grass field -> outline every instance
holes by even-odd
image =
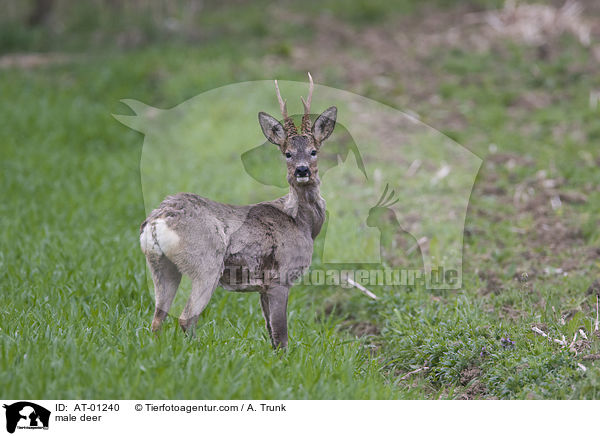
[[[600,264],[600,166],[598,107],[600,47],[593,42],[600,29],[591,26],[592,43],[587,45],[567,26],[563,34],[545,32],[542,42],[521,39],[517,30],[493,31],[479,18],[503,5],[498,1],[472,1],[468,7],[443,0],[419,6],[417,1],[392,2],[310,2],[302,9],[290,2],[271,8],[260,2],[210,7],[182,23],[183,29],[163,38],[153,22],[135,22],[133,33],[124,17],[112,23],[104,14],[74,10],[62,34],[41,29],[26,32],[18,24],[0,27],[0,166],[0,387],[4,398],[340,399],[457,399],[472,398],[577,399],[600,397],[600,337],[594,328]],[[357,289],[296,287],[291,292],[289,311],[290,347],[286,354],[270,349],[256,294],[236,294],[218,290],[200,319],[196,339],[185,338],[171,317],[158,337],[149,332],[154,306],[138,241],[139,224],[145,216],[140,170],[143,136],[117,122],[110,114],[131,114],[119,100],[131,98],[168,109],[202,92],[236,82],[277,78],[303,81],[308,69],[323,84],[361,94],[413,114],[483,158],[467,213],[464,244],[463,290],[434,292],[420,287],[374,289],[380,300],[368,300]],[[589,0],[579,26],[600,18],[600,9]],[[566,347],[532,332],[532,326],[565,342]]]

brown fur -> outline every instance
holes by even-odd
[[[260,292],[261,306],[273,347],[287,347],[287,326],[286,313],[289,290],[294,281],[310,266],[314,240],[321,230],[325,217],[325,202],[320,194],[317,161],[317,154],[322,142],[333,132],[337,112],[335,107],[330,107],[318,118],[311,130],[298,135],[295,129],[285,128],[271,116],[260,112],[259,121],[267,139],[277,145],[286,158],[290,189],[288,194],[275,200],[251,205],[238,206],[220,203],[189,193],[182,193],[167,197],[148,217],[141,225],[141,242],[155,285],[156,307],[152,330],[158,330],[171,305],[183,273],[192,279],[192,292],[180,318],[180,324],[184,331],[192,331],[200,315],[218,284],[228,290]],[[298,177],[298,168],[309,168],[308,180]],[[284,121],[290,120],[284,113]]]

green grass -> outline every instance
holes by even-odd
[[[336,334],[334,319],[316,320],[314,306],[319,297],[306,291],[293,293],[289,310],[292,346],[287,354],[277,355],[269,347],[257,295],[217,293],[203,316],[197,339],[187,340],[172,323],[157,338],[148,331],[154,304],[145,280],[145,263],[138,245],[138,227],[144,215],[139,168],[141,137],[117,123],[110,114],[121,96],[136,94],[137,73],[127,68],[103,67],[103,59],[86,66],[70,65],[68,71],[58,69],[24,74],[3,73],[3,112],[2,183],[6,194],[2,203],[2,267],[1,382],[5,397],[56,398],[122,397],[129,398],[300,398],[393,397],[377,362],[369,357],[359,341]],[[124,88],[108,85],[118,75]],[[19,101],[19,111],[10,111],[10,102]],[[141,62],[154,54],[141,53]],[[36,107],[36,114],[25,111],[27,107]]]
[[[0,384],[4,398],[213,398],[366,399],[449,398],[599,398],[600,365],[579,357],[600,351],[600,341],[591,334],[596,299],[585,291],[598,274],[598,258],[588,254],[599,246],[598,110],[588,106],[589,90],[600,88],[599,76],[585,73],[590,67],[589,52],[567,36],[558,41],[549,59],[536,59],[535,49],[505,42],[499,52],[478,53],[459,49],[432,51],[421,66],[437,73],[441,82],[431,92],[439,95],[443,106],[465,118],[464,128],[453,127],[426,98],[415,105],[424,120],[485,158],[492,142],[498,152],[530,159],[512,166],[494,163],[490,154],[479,174],[467,215],[463,291],[428,291],[419,287],[375,289],[381,299],[371,302],[354,289],[294,287],[289,306],[290,349],[285,354],[270,350],[256,294],[229,294],[219,288],[200,319],[196,339],[185,338],[171,317],[158,337],[148,331],[154,307],[138,242],[139,223],[145,218],[140,169],[144,137],[117,122],[110,114],[130,112],[118,100],[130,97],[161,108],[170,108],[201,92],[231,83],[277,77],[303,81],[305,73],[285,62],[269,63],[270,56],[288,59],[290,48],[312,41],[310,32],[299,33],[297,23],[268,25],[258,6],[247,4],[207,11],[201,19],[214,24],[199,43],[179,39],[146,44],[123,51],[108,47],[106,40],[87,50],[87,30],[70,29],[83,40],[63,35],[54,40],[3,28],[0,40],[4,50],[56,50],[61,40],[69,40],[65,50],[84,51],[65,63],[31,69],[0,69],[0,342]],[[536,239],[540,217],[511,201],[517,185],[536,182],[542,169],[548,178],[561,179],[560,192],[585,192],[588,200],[581,204],[565,202],[560,210],[544,209],[545,220],[569,224],[579,239],[555,248]],[[417,13],[414,2],[396,4],[356,2],[341,10],[333,3],[322,6],[355,29],[388,24],[397,15]],[[591,341],[578,357],[530,331],[532,323],[543,324],[551,337],[570,339],[583,326]],[[520,98],[532,91],[557,96],[553,103],[529,110],[519,105]],[[357,339],[352,330],[361,322],[378,327],[375,335]],[[345,88],[347,77],[324,65],[330,85]],[[551,272],[571,259],[577,261],[565,276]],[[487,193],[489,186],[506,190],[506,196]],[[427,366],[427,370],[403,380],[405,373]],[[377,86],[366,79],[365,87],[378,97]],[[524,271],[531,277],[525,284],[515,279]],[[306,13],[317,13],[320,4],[310,4]],[[515,342],[514,346],[502,345],[506,336]],[[566,311],[574,315],[560,322]],[[576,363],[587,366],[585,374]]]

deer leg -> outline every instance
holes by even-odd
[[[268,297],[266,293],[261,293],[260,296],[260,301],[262,312],[264,317],[267,330],[272,344],[273,344],[273,337],[270,322]]]
[[[155,309],[154,318],[152,324],[152,331],[157,332],[160,328],[162,323],[166,317],[170,308],[181,280],[182,275],[173,263],[163,255],[159,256],[149,256],[147,259],[154,284],[155,294]]]
[[[286,348],[288,343],[287,326],[287,306],[289,290],[286,286],[276,286],[269,289],[266,294],[268,301],[269,324],[271,329],[272,344],[275,349],[280,348]]]
[[[202,278],[197,277],[192,279],[192,291],[184,309],[181,314],[179,319],[179,323],[184,332],[188,333],[192,336],[194,336],[194,329],[200,315],[210,300],[214,291],[216,288],[220,277],[220,273],[216,274],[206,275]]]

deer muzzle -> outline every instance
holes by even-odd
[[[308,182],[310,177],[311,173],[310,169],[306,166],[298,166],[296,169],[294,174],[296,178],[297,182],[303,183]]]

